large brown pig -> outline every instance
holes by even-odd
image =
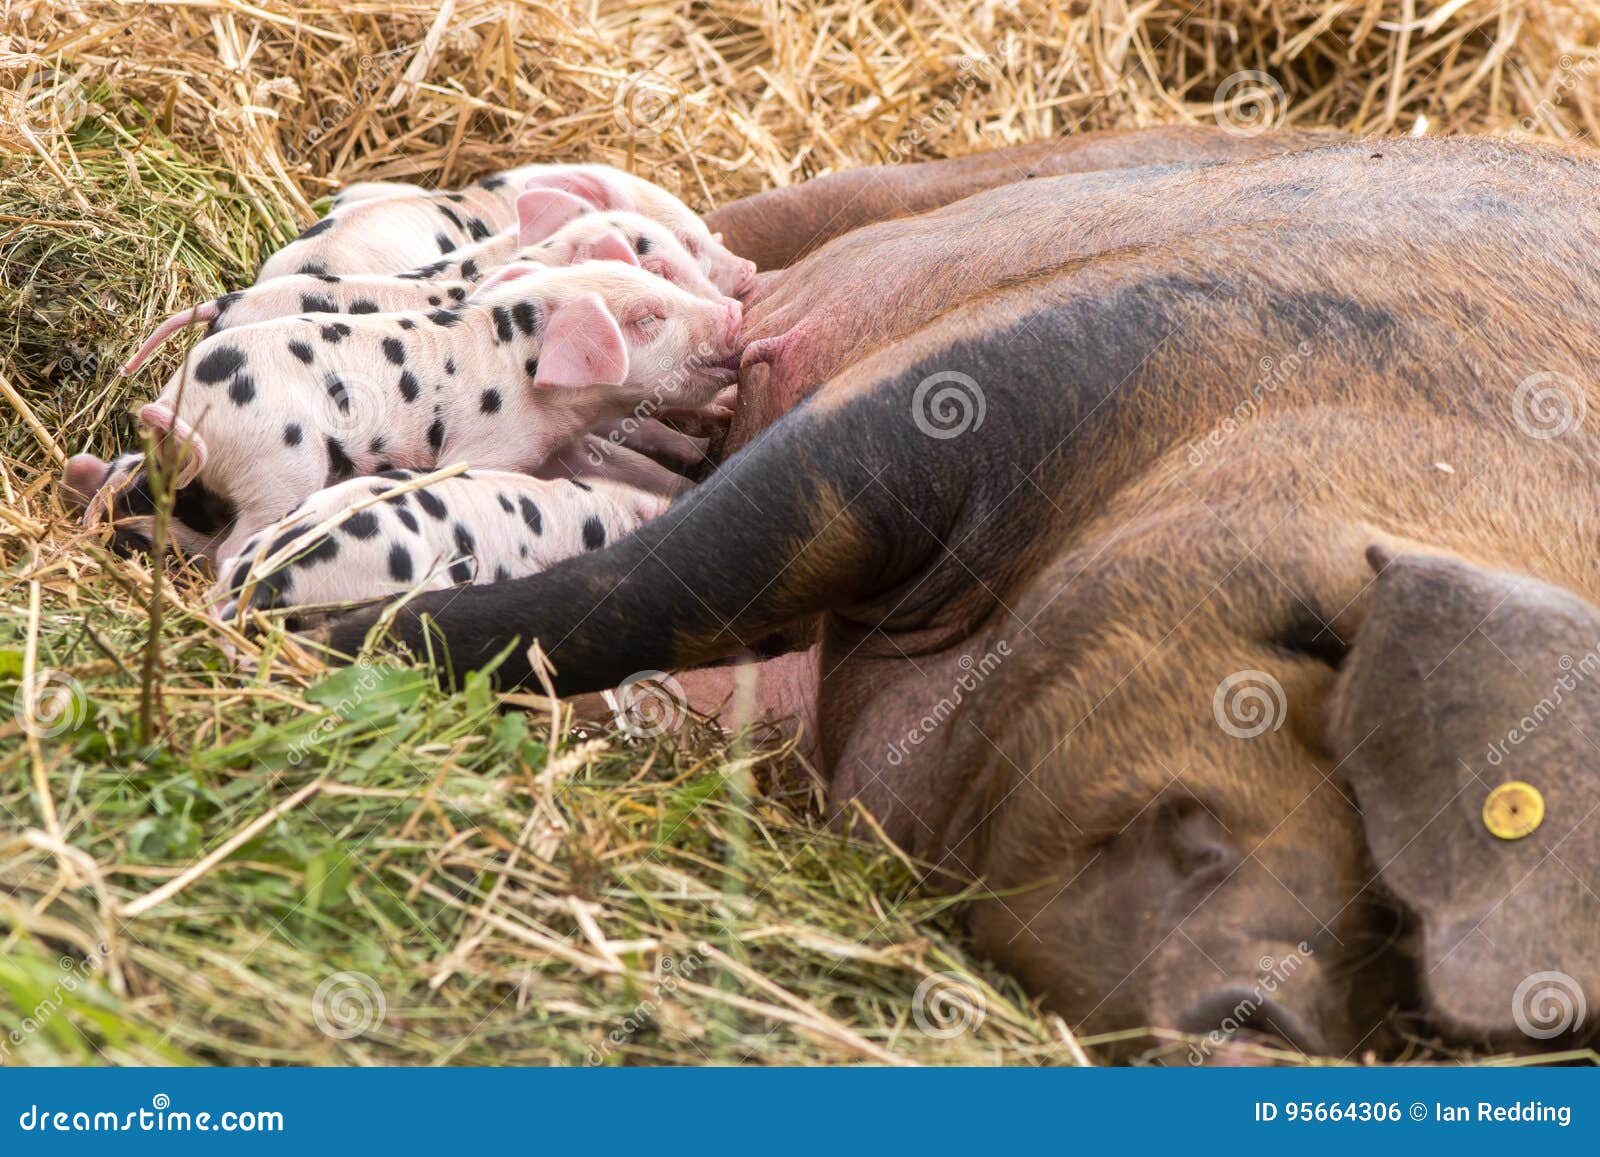
[[[1027,256],[1012,279],[852,361],[821,342],[829,380],[678,505],[631,537],[527,580],[423,595],[401,610],[394,633],[419,651],[426,615],[461,673],[517,642],[540,641],[563,694],[611,687],[636,672],[707,665],[821,615],[821,646],[810,663],[791,661],[837,812],[858,801],[942,880],[990,886],[966,913],[975,942],[1088,1033],[1158,1025],[1193,1033],[1190,1060],[1215,1059],[1229,1034],[1261,1032],[1316,1053],[1389,1052],[1400,1028],[1474,1046],[1537,1048],[1594,1032],[1576,1011],[1600,994],[1600,550],[1600,425],[1593,414],[1600,354],[1600,162],[1490,141],[1352,142],[1199,172],[1075,178],[1060,203],[1022,200],[1069,254],[1054,264]],[[332,644],[353,653],[372,618],[337,623]],[[507,684],[531,674],[520,646],[498,671]],[[894,266],[880,266],[884,295],[901,292]]]

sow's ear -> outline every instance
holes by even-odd
[[[549,188],[534,188],[524,192],[518,198],[516,204],[518,219],[518,246],[524,247],[542,242],[571,221],[594,210],[589,203],[568,192]]]
[[[1378,573],[1368,616],[1357,633],[1330,705],[1330,744],[1360,803],[1367,840],[1382,883],[1415,914],[1420,926],[1419,969],[1425,1005],[1450,1031],[1512,1042],[1578,1035],[1584,1003],[1600,998],[1600,607],[1529,576],[1495,572],[1442,556],[1386,554],[1374,547],[1368,557]]]
[[[598,294],[586,293],[555,309],[546,321],[534,384],[544,386],[582,386],[599,384],[616,385],[626,380],[629,368],[628,352],[620,329]]]

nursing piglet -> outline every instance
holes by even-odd
[[[667,508],[667,499],[616,482],[538,479],[514,472],[472,471],[406,491],[412,473],[396,469],[375,477],[351,479],[314,493],[280,521],[242,544],[237,554],[219,559],[219,580],[207,599],[223,619],[235,617],[243,594],[256,609],[352,602],[415,590],[504,581],[537,573],[563,560],[618,540]],[[338,525],[319,533],[309,533],[331,521]]]
[[[565,444],[646,405],[669,412],[706,406],[730,383],[741,313],[737,301],[710,302],[619,262],[593,262],[571,267],[510,266],[462,305],[421,314],[293,317],[225,331],[198,343],[158,399],[139,414],[174,468],[180,503],[190,501],[191,486],[233,516],[203,551],[218,558],[321,488],[353,476],[460,461],[485,469],[534,471]],[[85,516],[90,523],[116,510],[116,495],[131,479],[107,469]],[[95,464],[84,461],[75,468],[87,478]]]

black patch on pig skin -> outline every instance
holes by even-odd
[[[415,328],[415,322],[409,318],[401,318],[397,323],[400,329],[409,331]]]
[[[576,478],[568,478],[567,481],[579,489],[586,492],[592,492],[592,487],[588,484]]]
[[[291,341],[288,346],[289,352],[304,364],[309,365],[313,361],[314,352],[310,344],[300,341]]]
[[[320,269],[311,274],[319,280],[327,284],[340,284],[342,279],[339,275],[325,272]]]
[[[299,551],[286,561],[286,565],[305,565],[329,561],[337,557],[339,550],[338,545],[331,536],[323,535],[309,545],[302,547]],[[278,554],[295,542],[304,534],[308,527],[300,526],[286,531],[271,543],[265,554],[270,557]]]
[[[515,508],[508,496],[503,493],[497,493],[497,500],[503,511],[507,513],[515,513]]]
[[[300,445],[303,438],[303,428],[297,423],[292,422],[286,424],[283,431],[283,441],[286,446],[293,447]]]
[[[507,183],[507,179],[499,175],[495,175],[483,179],[478,182],[480,188],[491,191],[504,187]]]
[[[459,310],[449,309],[438,309],[427,313],[428,320],[441,327],[448,328],[457,324],[462,319]]]
[[[480,400],[480,410],[486,414],[494,414],[500,411],[502,404],[502,399],[498,389],[490,388],[483,391]]]
[[[382,344],[383,353],[388,361],[396,365],[403,365],[405,361],[405,346],[398,338],[389,337],[383,339]]]
[[[452,528],[454,542],[459,554],[470,554],[474,552],[475,546],[475,540],[469,528],[461,522],[455,522]]]
[[[243,351],[230,345],[220,345],[201,358],[194,368],[194,377],[203,385],[215,385],[235,374],[244,364],[246,359]]]
[[[420,533],[419,526],[415,517],[409,510],[404,508],[396,510],[396,515],[400,522],[410,531],[414,533]]]
[[[402,544],[396,543],[391,546],[388,557],[388,571],[391,578],[397,582],[408,583],[413,579],[413,563],[409,550]]]
[[[441,306],[443,299],[438,295],[429,295],[427,300],[429,305],[435,307]]]
[[[369,540],[377,535],[379,528],[378,520],[376,514],[370,510],[364,510],[351,515],[342,525],[343,531],[352,537],[361,540]]]
[[[379,308],[376,303],[366,299],[360,299],[352,303],[348,311],[351,314],[370,314],[379,312]]]
[[[385,460],[384,460],[377,463],[377,468],[380,472],[392,468],[392,464]]]
[[[447,358],[444,363],[444,368],[447,375],[454,375],[457,371],[456,363],[453,358]]]
[[[442,521],[447,517],[447,508],[444,502],[428,489],[424,488],[414,492],[417,498],[419,506],[434,519]]]
[[[496,330],[496,341],[503,343],[511,341],[514,337],[511,312],[506,307],[498,305],[493,307],[492,312]]]
[[[467,222],[466,228],[472,241],[481,241],[486,239],[492,234],[487,225],[480,218],[472,217]]]
[[[457,229],[464,228],[463,223],[459,215],[447,204],[442,203],[435,206]]]
[[[445,436],[445,427],[442,418],[435,418],[428,428],[427,435],[427,441],[430,448],[436,455],[439,451]]]
[[[411,471],[404,469],[391,469],[382,471],[377,474],[380,477],[402,481],[410,480],[414,475]]]
[[[228,390],[230,399],[237,407],[243,407],[253,400],[256,395],[256,389],[252,378],[245,374],[238,374],[231,380]]]
[[[323,264],[315,262],[306,262],[300,266],[296,272],[303,275],[309,275],[316,276],[326,273],[326,268]]]
[[[314,294],[302,294],[300,299],[301,311],[305,313],[335,313],[339,312],[337,304],[330,297]]]
[[[531,499],[524,495],[519,497],[518,504],[524,522],[535,535],[542,535],[542,514],[539,508]]]
[[[512,576],[508,570],[502,565],[496,564],[494,572],[494,582],[505,582],[510,580]]]
[[[458,560],[450,566],[448,573],[453,583],[460,584],[470,582],[475,572],[475,566],[471,560]]]
[[[465,279],[471,281],[477,281],[481,276],[481,271],[475,260],[470,258],[462,262],[460,269],[461,276]]]
[[[332,437],[327,437],[326,444],[329,460],[329,468],[325,485],[329,485],[352,478],[356,473],[356,467],[346,453],[342,444]]]
[[[334,226],[336,220],[330,216],[317,221],[302,232],[296,240],[303,240],[313,238],[326,232]]]
[[[353,331],[346,323],[338,322],[322,326],[320,330],[321,337],[330,344],[336,344]]]
[[[539,329],[541,320],[539,308],[536,303],[525,301],[519,301],[512,308],[512,315],[519,331],[525,336],[533,336]]]
[[[214,303],[217,311],[217,318],[212,322],[209,332],[214,332],[223,316],[242,296],[242,291],[234,291],[222,295],[216,299]]]
[[[653,247],[653,243],[648,236],[641,234],[635,239],[635,251],[637,255],[644,256],[648,254]]]
[[[537,358],[528,358],[524,367],[527,374],[530,378],[537,376],[539,363]]]
[[[335,373],[328,373],[325,378],[325,390],[343,415],[350,411],[350,396],[339,375]]]
[[[453,302],[459,303],[463,301],[467,295],[467,291],[463,287],[457,286],[452,286],[447,291],[448,296],[452,299]]]
[[[592,515],[585,519],[582,528],[582,534],[584,549],[590,551],[599,549],[605,545],[606,537],[605,528],[597,516]]]
[[[420,394],[420,388],[417,380],[411,372],[403,371],[400,376],[398,386],[403,400],[408,403],[415,402]]]
[[[442,254],[447,254],[453,251],[456,247],[455,243],[442,233],[436,234],[435,240]]]
[[[525,543],[519,545],[519,557],[524,560],[528,559],[530,555],[530,551],[528,545]]]
[[[269,610],[286,605],[288,593],[292,586],[292,573],[285,567],[257,580],[246,603],[238,607],[237,612],[248,609]],[[232,588],[236,597],[244,585],[242,580]],[[248,575],[249,562],[241,563],[241,569]]]
[[[381,434],[373,437],[369,443],[368,449],[371,454],[380,454],[386,449],[386,440]],[[390,467],[385,466],[381,469],[387,469]]]

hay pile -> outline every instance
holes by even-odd
[[[1600,96],[1600,13],[1591,4],[1494,0],[1202,0],[1202,4],[789,0],[579,4],[457,0],[189,0],[133,4],[0,1],[0,402],[0,700],[47,668],[63,724],[37,737],[0,712],[0,1061],[410,1062],[1072,1062],[1081,1055],[1067,1031],[962,950],[894,854],[822,834],[803,802],[749,794],[771,771],[707,731],[679,742],[586,738],[497,708],[483,687],[447,697],[395,670],[327,677],[278,639],[242,645],[262,673],[237,673],[219,652],[219,628],[191,613],[198,576],[157,577],[75,535],[50,497],[51,469],[64,453],[125,443],[127,400],[152,393],[179,345],[131,384],[113,371],[159,316],[246,281],[262,256],[306,224],[327,192],[357,178],[448,184],[527,160],[604,159],[661,182],[698,207],[854,164],[930,158],[1089,128],[1219,119],[1244,131],[1280,123],[1389,133],[1491,131],[1547,140],[1591,137]],[[955,987],[953,1036],[928,1023],[933,986]]]

